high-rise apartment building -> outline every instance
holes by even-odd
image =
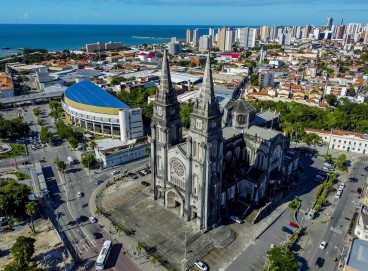
[[[347,32],[347,34],[351,34],[355,35],[354,34],[361,31],[362,27],[363,26],[359,23],[349,23],[347,26],[346,34]]]
[[[209,36],[211,36],[212,40],[213,42],[215,38],[215,29],[213,28],[209,28]]]
[[[333,18],[329,17],[328,19],[327,17],[326,28],[329,30],[331,30],[333,23]]]
[[[191,43],[191,31],[192,30],[188,29],[186,31],[186,43],[189,44]]]
[[[234,41],[235,32],[232,30],[231,29],[227,29],[226,31],[225,44],[225,51],[231,51],[232,49],[232,45]]]
[[[280,33],[278,38],[279,40],[279,44],[281,45],[285,45],[285,34],[281,33]]]
[[[312,26],[308,24],[309,25],[306,25],[304,29],[304,33],[303,38],[309,38],[309,35],[312,29]]]
[[[173,39],[172,38],[171,42],[168,43],[169,53],[172,54],[176,55],[177,54],[181,53],[182,49],[182,46],[181,45],[177,40]]]
[[[264,41],[270,36],[270,27],[268,26],[262,26],[260,30],[260,38],[263,42]]]
[[[199,42],[199,50],[202,51],[206,51],[211,50],[212,46],[212,37],[209,35],[204,35],[200,37]]]
[[[254,28],[244,27],[246,28],[242,28],[238,29],[238,33],[239,45],[244,48],[246,49],[255,47],[255,45],[257,34],[256,29]]]
[[[270,72],[262,72],[260,73],[259,74],[259,79],[258,77],[260,87],[265,86],[274,86],[274,73]]]
[[[199,31],[200,30],[197,29],[193,30],[193,45],[194,47],[198,47],[199,41]]]
[[[335,38],[338,39],[343,39],[344,37],[344,35],[346,27],[345,25],[338,25],[336,31],[336,33]]]
[[[365,33],[364,37],[363,44],[366,44],[364,45],[368,44],[368,23],[365,28]]]
[[[217,40],[217,45],[220,51],[224,52],[225,51],[226,37],[227,30],[230,30],[230,28],[224,27],[218,29]]]

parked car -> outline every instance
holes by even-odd
[[[321,268],[323,265],[325,261],[324,258],[318,257],[315,264],[316,267]]]
[[[92,267],[92,266],[94,262],[93,260],[87,260],[84,265],[84,270],[86,270]]]
[[[194,263],[196,267],[197,267],[202,271],[207,271],[208,269],[207,265],[203,262],[201,261],[195,261]]]
[[[89,219],[91,222],[92,223],[96,223],[97,221],[98,220],[94,217],[89,217]]]
[[[77,197],[79,198],[83,197],[84,193],[80,191],[77,192]]]
[[[335,198],[340,198],[342,194],[342,191],[337,191],[337,194],[336,192]]]
[[[299,228],[299,226],[295,223],[292,221],[291,222],[290,220],[289,225],[294,228]]]
[[[320,249],[325,249],[327,245],[327,242],[326,241],[322,241],[320,245],[319,246]]]
[[[103,237],[103,234],[99,232],[94,232],[93,234],[95,239],[99,239]]]
[[[121,172],[118,170],[114,170],[110,173],[113,175],[119,174]]]
[[[358,187],[357,192],[359,194],[363,193],[362,192],[362,188]]]
[[[230,216],[230,219],[235,222],[239,224],[242,224],[243,222],[241,219],[236,216]]]
[[[140,183],[144,186],[150,186],[150,183],[146,182],[147,181],[143,181]]]
[[[104,182],[101,180],[99,180],[94,183],[97,185],[99,185]]]

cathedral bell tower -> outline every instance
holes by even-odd
[[[222,115],[220,111],[218,102],[214,95],[214,90],[210,59],[210,54],[208,54],[202,87],[199,92],[199,96],[194,103],[194,109],[190,116],[191,122],[187,143],[188,147],[191,151],[192,178],[199,180],[198,190],[196,195],[198,198],[198,203],[197,214],[200,219],[200,226],[202,230],[209,230],[221,224],[221,204],[222,174],[220,173],[222,168],[223,138],[221,125]]]
[[[176,92],[172,87],[169,65],[165,49],[163,57],[160,85],[157,91],[155,100],[153,103],[153,115],[151,125],[151,134],[152,138],[151,147],[151,165],[153,180],[153,195],[154,199],[162,197],[166,187],[168,175],[168,149],[182,141],[182,125],[180,117],[180,105],[176,96]]]

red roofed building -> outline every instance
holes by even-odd
[[[222,53],[220,59],[220,60],[225,61],[238,61],[240,56],[240,54],[232,53]]]
[[[319,135],[322,141],[328,144],[330,149],[334,149],[357,153],[366,154],[368,153],[368,136],[367,134],[348,131],[339,130],[333,129],[331,131],[314,129],[309,128],[305,128],[305,133],[314,133]]]

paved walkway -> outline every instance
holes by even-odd
[[[151,257],[142,249],[141,253],[138,253],[137,249],[137,241],[129,237],[124,233],[116,233],[113,229],[110,220],[103,216],[96,215],[96,196],[99,192],[104,190],[109,180],[108,180],[102,184],[93,192],[91,196],[89,205],[91,212],[93,216],[98,217],[99,222],[98,223],[104,226],[106,231],[110,233],[111,239],[118,243],[122,243],[122,253],[125,253],[140,266],[141,270],[150,270],[154,269],[156,271],[167,271],[167,269],[158,263],[152,264],[151,261]],[[114,179],[112,178],[110,180],[111,181]]]

